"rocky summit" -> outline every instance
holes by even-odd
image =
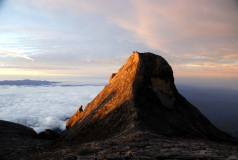
[[[66,124],[67,132],[58,139],[46,145],[40,150],[29,151],[27,155],[18,157],[18,159],[25,160],[38,160],[42,159],[55,160],[74,160],[105,159],[112,160],[125,159],[144,160],[149,159],[153,160],[162,159],[220,159],[224,160],[238,159],[238,140],[223,132],[218,129],[205,117],[201,114],[199,110],[190,103],[178,92],[174,83],[173,70],[166,60],[160,56],[150,53],[143,53],[133,52],[125,64],[120,68],[118,72],[111,75],[109,82],[104,88],[91,102],[87,104],[84,110],[81,106]],[[10,156],[4,159],[12,159]]]
[[[103,139],[122,133],[128,134],[129,133],[139,131],[147,131],[166,136],[173,137],[189,137],[206,138],[206,139],[223,141],[238,142],[236,139],[221,131],[211,124],[208,119],[201,114],[199,110],[190,103],[178,92],[174,83],[173,70],[166,60],[160,56],[150,53],[142,53],[134,52],[116,74],[115,72],[110,78],[109,83],[90,103],[88,103],[83,112],[82,107],[70,118],[67,124],[67,132],[59,141],[65,142],[70,141],[79,141]]]

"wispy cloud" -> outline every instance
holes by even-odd
[[[4,54],[25,58],[30,60],[37,59],[37,62],[32,63],[19,60],[17,64],[9,58],[0,60],[0,65],[11,66],[27,66],[32,69],[41,66],[57,69],[51,71],[42,69],[39,75],[58,75],[65,71],[65,77],[69,77],[68,74],[77,76],[88,75],[98,76],[98,69],[103,73],[110,72],[124,63],[132,51],[136,50],[140,52],[145,52],[149,51],[162,56],[169,62],[174,69],[177,75],[183,75],[185,71],[189,75],[204,76],[218,74],[222,77],[228,76],[233,77],[237,77],[238,53],[238,18],[237,1],[211,0],[190,1],[190,0],[177,1],[173,0],[169,1],[165,0],[158,1],[154,0],[149,1],[139,0],[123,0],[119,1],[105,0],[100,0],[96,1],[90,0],[70,0],[66,1],[62,0],[52,0],[32,1],[22,0],[16,1],[10,0],[6,3],[3,17],[1,21],[0,31],[4,34],[0,38],[0,49],[8,51],[20,51],[28,56],[34,54],[32,58],[14,53],[4,52]],[[76,68],[73,72],[71,68]]]
[[[107,22],[104,26],[109,24],[114,24],[130,32],[131,34],[127,39],[132,43],[140,43],[146,45],[149,49],[163,52],[166,56],[194,54],[192,56],[205,56],[209,58],[219,56],[227,55],[228,51],[224,52],[224,47],[228,46],[230,56],[236,54],[237,46],[238,28],[237,30],[238,20],[237,16],[238,10],[235,1],[224,2],[223,0],[210,0],[212,1],[200,0],[199,2],[186,0],[182,2],[178,1],[146,1],[140,0],[120,1],[116,2],[112,1],[76,1],[70,0],[66,2],[62,0],[56,1],[57,0],[39,1],[33,3],[38,7],[47,6],[48,10],[55,11],[64,11],[72,17],[82,15],[87,18],[93,15],[103,16]],[[113,35],[120,37],[120,35],[115,35],[117,29],[113,28]],[[96,31],[98,31],[102,29],[99,24]]]
[[[27,56],[26,56],[16,53],[4,51],[0,50],[0,54],[5,54],[19,57],[23,58],[33,61],[35,60],[31,58]]]

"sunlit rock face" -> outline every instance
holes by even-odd
[[[117,73],[112,75],[109,82],[99,94],[85,107],[84,111],[79,110],[71,117],[66,126],[68,130],[66,134],[59,141],[64,141],[103,139],[119,134],[132,132],[141,130],[145,131],[145,130],[162,135],[176,137],[201,137],[211,139],[228,140],[233,141],[232,137],[214,127],[200,112],[181,95],[178,92],[174,83],[173,71],[171,67],[163,57],[150,53],[143,53],[133,52],[125,64],[121,67]]]
[[[77,120],[79,120],[82,115],[83,109],[82,107],[84,106],[81,105],[75,114],[67,121],[66,125],[66,129],[68,130],[75,124]]]
[[[113,73],[110,78],[109,81],[109,83],[113,80],[116,74],[117,73]]]

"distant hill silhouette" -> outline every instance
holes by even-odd
[[[59,83],[59,82],[44,81],[36,80],[32,80],[26,79],[24,80],[8,80],[0,81],[0,85],[15,85],[19,86],[24,85],[36,86],[45,85],[53,85]]]

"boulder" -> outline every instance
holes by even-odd
[[[17,156],[18,158],[18,153],[16,152],[21,152],[23,155],[27,148],[34,144],[37,144],[38,135],[37,134],[33,129],[22,125],[11,122],[0,120],[0,158],[1,160],[8,159],[16,159],[11,157]]]
[[[20,139],[25,138],[37,138],[37,133],[33,130],[35,129],[24,126],[20,124],[15,123],[2,120],[0,120],[0,137],[3,138],[7,139],[8,138],[22,138]]]
[[[58,139],[61,135],[58,133],[52,130],[48,129],[47,129],[43,132],[41,132],[38,134],[39,138],[43,139],[54,140]]]

